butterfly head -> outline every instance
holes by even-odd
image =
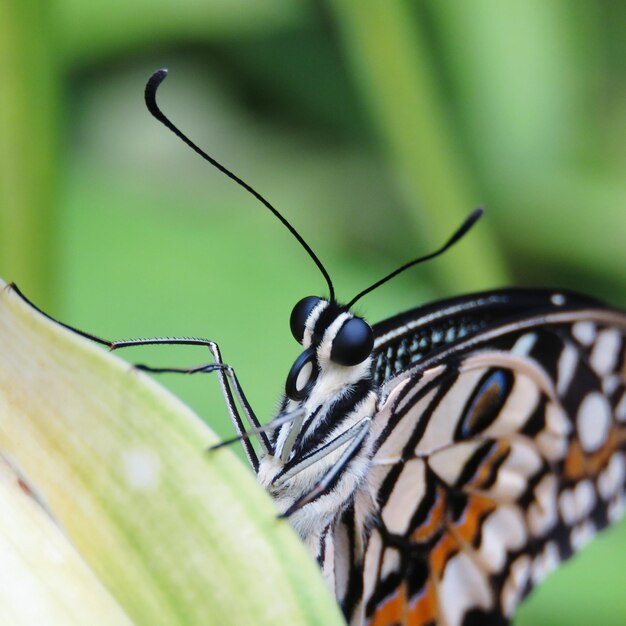
[[[333,301],[309,295],[298,302],[291,313],[290,324],[292,335],[305,349],[294,363],[287,378],[286,387],[286,395],[293,400],[302,400],[307,397],[315,384],[321,372],[340,369],[346,375],[349,369],[365,364],[371,355],[374,344],[374,334],[370,325],[363,319],[354,315],[345,307]]]
[[[301,401],[309,397],[321,374],[335,374],[324,378],[328,383],[324,391],[335,392],[369,376],[368,370],[374,343],[374,333],[366,321],[350,313],[351,307],[360,299],[409,268],[440,255],[457,242],[473,226],[483,213],[483,209],[475,209],[444,245],[434,252],[409,261],[360,292],[344,306],[338,304],[335,299],[335,290],[330,275],[316,254],[292,225],[269,201],[238,176],[204,151],[175,126],[161,110],[156,101],[157,89],[167,75],[167,70],[159,69],[151,76],[145,88],[145,99],[147,107],[152,115],[204,159],[252,195],[274,215],[291,233],[318,267],[328,286],[329,299],[310,296],[299,301],[294,308],[291,317],[291,329],[294,336],[304,347],[304,352],[296,359],[287,377],[286,394],[291,400]]]

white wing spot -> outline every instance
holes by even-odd
[[[511,506],[501,506],[489,516],[483,524],[481,542],[479,551],[491,573],[497,573],[502,570],[506,562],[507,552],[515,550],[523,546],[527,538],[523,517],[518,508]]]
[[[400,569],[400,555],[399,551],[394,548],[387,548],[384,553],[382,564],[381,573],[381,578],[383,579],[388,576]]]
[[[473,455],[484,442],[479,441],[464,441],[438,451],[433,453],[430,457],[428,463],[430,468],[443,480],[450,486],[454,485],[468,462]]]
[[[126,451],[122,455],[122,460],[126,482],[130,488],[138,490],[146,490],[156,488],[159,482],[159,478],[161,463],[151,450],[143,449],[134,449]]]
[[[425,465],[422,460],[418,459],[406,463],[393,488],[391,495],[382,510],[382,519],[389,532],[400,535],[407,531],[411,520],[412,514],[419,506],[426,491],[425,470]]]
[[[545,414],[546,422],[546,428],[537,435],[536,440],[542,454],[550,461],[557,461],[563,459],[567,453],[568,445],[568,436],[572,430],[572,425],[562,407],[554,402],[547,403]]]
[[[574,551],[578,551],[588,543],[593,537],[595,533],[595,527],[592,522],[586,521],[572,528],[570,536],[570,542]]]
[[[537,340],[537,335],[534,333],[526,333],[517,340],[511,351],[513,353],[520,356],[526,356],[529,354]]]
[[[496,481],[486,492],[502,501],[516,500],[526,491],[530,477],[534,475],[541,469],[542,461],[535,447],[521,441],[511,443],[509,454],[498,470]]]
[[[596,327],[594,323],[589,321],[581,321],[573,325],[572,329],[572,333],[579,343],[585,346],[591,345],[595,338],[596,334]]]
[[[549,573],[556,569],[560,561],[559,551],[557,545],[553,542],[548,542],[541,553],[534,560],[532,568],[532,582],[535,585],[542,581]]]
[[[626,462],[624,456],[621,452],[615,452],[611,458],[605,470],[600,473],[598,480],[598,489],[603,499],[608,500],[614,496],[623,489],[626,478]]]
[[[607,510],[607,516],[611,524],[619,520],[623,515],[626,508],[626,496],[622,493],[614,498],[610,503]]]
[[[573,490],[567,489],[559,495],[559,511],[564,522],[569,526],[573,525],[577,519],[577,515],[575,499]]]
[[[549,431],[541,431],[536,437],[537,444],[541,452],[549,461],[553,462],[561,460],[566,456],[568,448],[568,441],[566,437],[557,435]]]
[[[577,514],[577,518],[581,519],[588,516],[592,512],[597,500],[596,493],[591,480],[583,480],[577,484],[574,490],[575,501]]]
[[[603,377],[602,382],[602,389],[605,395],[611,396],[618,389],[622,383],[622,377],[618,374],[614,374]]]
[[[564,295],[560,293],[555,293],[550,298],[552,303],[556,306],[561,306],[565,304],[566,303],[566,299]]]
[[[596,503],[596,494],[593,485],[590,480],[583,480],[571,489],[567,489],[562,492],[559,497],[559,508],[562,518],[567,525],[571,526],[589,515],[593,509]]]
[[[599,376],[605,376],[612,372],[616,365],[621,339],[620,333],[615,329],[601,331],[598,336],[590,358],[590,364]]]
[[[531,533],[535,536],[542,536],[548,532],[557,522],[556,500],[557,496],[557,481],[554,475],[548,474],[542,478],[533,491],[535,501],[529,506],[527,514],[528,522]]]
[[[565,412],[561,406],[551,402],[546,406],[546,421],[547,429],[552,433],[558,436],[568,436],[572,430],[572,426]]]
[[[484,573],[480,570],[478,565],[465,553],[461,552],[448,561],[440,586],[441,608],[445,621],[441,621],[449,626],[460,626],[466,613],[473,608],[489,609],[492,605],[493,599],[489,583]]]
[[[515,560],[511,566],[509,578],[505,582],[502,592],[501,603],[503,612],[507,617],[511,617],[520,600],[530,575],[531,567],[531,559],[526,555],[522,555]]]
[[[588,452],[593,452],[600,448],[606,440],[611,419],[611,409],[607,398],[599,392],[591,392],[584,399],[579,408],[577,415],[577,426],[581,444],[584,450]]]
[[[572,344],[568,342],[562,352],[558,361],[557,388],[557,393],[561,396],[565,395],[573,377],[578,360],[578,355],[576,350]]]

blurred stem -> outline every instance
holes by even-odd
[[[431,247],[444,241],[480,201],[454,143],[420,28],[406,2],[382,2],[371,0],[333,0],[330,5],[335,11],[344,47],[384,145],[392,160],[416,230]],[[445,256],[434,264],[440,284],[447,290],[455,291],[497,285],[506,282],[506,272],[488,218],[463,243],[463,262],[454,254]]]
[[[51,278],[53,274],[53,230],[56,199],[57,157],[57,142],[56,131],[57,115],[56,66],[53,53],[51,20],[52,10],[47,0],[0,0],[0,74],[3,78],[0,93],[0,273],[8,279],[18,281],[45,309],[50,305],[54,286]]]
[[[565,0],[527,0],[523,2],[505,3],[498,0],[476,0],[472,3],[428,2],[434,27],[442,43],[441,47],[457,99],[462,104],[459,108],[474,151],[473,156],[489,175],[518,176],[521,169],[552,167],[572,156],[572,138],[579,140],[586,128],[584,117],[584,94],[590,92],[582,82],[589,76],[588,67],[599,54],[579,22],[592,22],[589,10],[581,5],[575,7]]]
[[[500,216],[506,223],[506,229],[511,247],[515,247],[531,258],[543,259],[552,264],[561,264],[601,275],[606,272],[605,268],[610,268],[610,275],[622,283],[626,281],[626,247],[624,243],[624,228],[626,200],[626,186],[623,181],[600,176],[592,176],[582,171],[549,170],[541,174],[535,173],[494,185],[494,195],[507,201],[507,211]],[[615,302],[624,303],[626,297],[622,292],[614,296]],[[533,235],[520,238],[519,233],[529,233]]]
[[[565,0],[504,3],[497,0],[476,0],[471,3],[428,2],[454,86],[473,154],[485,184],[490,191],[510,247],[527,257],[612,276],[619,281],[626,281],[626,247],[624,243],[624,208],[626,204],[626,185],[598,143],[598,128],[602,123],[599,96],[595,105],[589,95],[597,92],[597,77],[603,73],[602,47],[598,25],[598,7],[590,3],[569,3]],[[577,163],[574,157],[578,146],[593,157],[592,161]]]

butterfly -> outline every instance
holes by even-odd
[[[475,224],[483,210],[474,211],[441,249],[403,265],[344,304],[338,303],[328,271],[298,232],[264,197],[191,141],[159,110],[155,94],[167,71],[159,69],[148,81],[145,94],[149,111],[196,152],[254,196],[284,224],[317,265],[328,285],[329,297],[308,296],[297,303],[291,313],[290,330],[304,350],[290,368],[277,415],[262,426],[249,403],[233,368],[224,363],[217,343],[200,339],[150,339],[110,342],[76,331],[113,349],[142,344],[185,344],[208,346],[215,362],[195,369],[139,367],[150,372],[216,372],[237,437],[218,444],[215,449],[240,441],[256,476],[317,561],[351,626],[508,624],[521,600],[554,568],[622,514],[626,500],[626,314],[583,295],[552,290],[506,289],[459,297],[422,306],[372,326],[351,310],[356,301],[408,268],[442,254]]]

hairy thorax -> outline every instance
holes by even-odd
[[[311,492],[339,461],[351,441],[347,442],[286,479],[282,479],[286,468],[297,463],[299,458],[313,454],[329,442],[363,420],[372,416],[375,410],[376,396],[372,391],[363,398],[336,424],[328,424],[326,420],[334,419],[332,402],[322,411],[318,410],[308,437],[303,439],[300,446],[296,447],[285,464],[279,454],[266,456],[261,459],[257,479],[275,501],[278,511],[283,513],[302,497]],[[321,531],[329,524],[351,503],[355,493],[364,480],[369,468],[371,455],[371,440],[367,436],[358,451],[326,492],[288,516],[289,523],[314,553],[317,549]],[[286,438],[288,425],[284,425],[277,436],[277,441]],[[314,436],[323,427],[327,433],[321,441]]]

